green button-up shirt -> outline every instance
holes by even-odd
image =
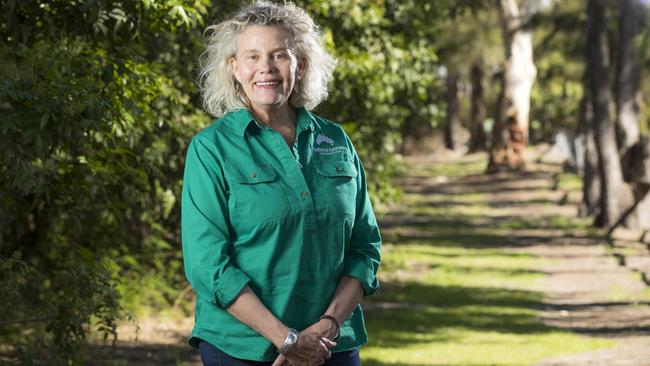
[[[249,110],[242,109],[228,114],[200,132],[191,141],[186,158],[182,198],[182,236],[185,273],[197,296],[194,328],[189,343],[196,347],[200,338],[218,347],[231,356],[250,360],[269,361],[277,358],[277,351],[271,342],[232,316],[225,310],[236,298],[245,285],[249,286],[269,310],[287,326],[300,330],[316,322],[329,305],[340,278],[345,275],[358,279],[369,296],[379,287],[376,275],[380,261],[380,234],[366,189],[365,173],[353,146],[341,127],[299,107],[295,142],[291,149],[278,132],[256,121]],[[359,305],[342,325],[335,352],[357,348],[368,341],[361,309]]]

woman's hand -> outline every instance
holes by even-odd
[[[321,336],[330,340],[336,338],[338,331],[337,327],[332,320],[326,319],[322,319],[302,331],[305,332],[314,332]]]
[[[300,334],[301,338],[304,333],[315,333],[321,337],[321,342],[325,343],[322,338],[325,338],[329,344],[333,344],[333,346],[327,348],[330,349],[337,344],[334,342],[330,342],[329,340],[335,337],[337,332],[336,326],[333,323],[333,322],[327,319],[322,319],[303,330]],[[276,359],[272,366],[293,366],[294,364],[290,363],[288,359],[283,355],[279,355]]]
[[[272,366],[289,366],[290,364],[289,362],[284,355],[280,354],[275,360]]]
[[[280,366],[287,365],[287,361],[291,366],[316,366],[321,365],[331,357],[330,349],[334,348],[337,344],[328,339],[320,336],[317,332],[309,330],[311,327],[300,333],[297,343],[293,346],[287,354],[278,356],[272,366]]]

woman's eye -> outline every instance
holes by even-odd
[[[248,60],[253,60],[253,61],[258,59],[258,56],[256,55],[249,55],[245,58]]]
[[[287,58],[287,55],[284,53],[278,53],[274,55],[275,60],[276,59],[280,59],[282,60]]]

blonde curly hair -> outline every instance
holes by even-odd
[[[283,27],[289,31],[294,40],[296,56],[305,60],[305,69],[301,79],[295,85],[289,100],[290,105],[294,107],[304,107],[310,111],[328,97],[328,82],[331,80],[336,61],[325,49],[322,35],[318,27],[306,12],[291,2],[280,4],[259,0],[240,9],[233,17],[218,24],[209,26],[204,33],[206,38],[206,49],[200,59],[200,71],[198,83],[202,94],[203,104],[206,111],[215,117],[220,117],[233,110],[251,107],[249,102],[241,87],[235,78],[229,61],[237,52],[237,37],[246,27],[251,25]]]

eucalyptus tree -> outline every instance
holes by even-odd
[[[641,100],[639,84],[640,80],[640,73],[637,47],[634,40],[643,28],[645,8],[639,0],[619,0],[619,24],[616,93],[616,133],[620,156],[624,159],[631,147],[640,140],[640,106]]]
[[[625,221],[627,226],[636,228],[641,227],[650,229],[650,196],[646,196],[649,188],[644,181],[650,172],[637,168],[643,165],[643,160],[648,158],[644,152],[647,148],[647,138],[641,136],[640,112],[641,112],[642,97],[639,85],[641,76],[636,40],[644,27],[646,10],[643,2],[638,0],[620,0],[618,6],[619,23],[616,91],[616,137],[618,150],[625,180],[632,190],[634,195],[634,203],[618,221]]]
[[[486,116],[486,110],[484,102],[483,69],[483,64],[480,60],[476,60],[472,66],[470,71],[471,89],[470,118],[469,116],[470,126],[470,139],[468,148],[469,152],[477,152],[475,151],[485,150],[487,141],[487,135],[484,127],[484,123]]]
[[[609,78],[610,56],[607,34],[605,11],[605,0],[588,0],[587,11],[590,25],[588,31],[589,53],[588,51],[589,87],[590,97],[593,108],[593,126],[598,158],[598,168],[600,180],[600,186],[599,215],[596,221],[596,225],[609,227],[613,226],[623,213],[627,209],[633,204],[632,192],[629,187],[624,181],[616,141],[615,127],[609,110],[612,99]]]
[[[488,166],[488,171],[511,170],[522,169],[525,165],[525,147],[528,142],[529,128],[530,96],[537,72],[533,58],[533,38],[532,17],[550,4],[550,0],[525,0],[521,6],[514,0],[500,0],[498,4],[505,55],[502,84],[497,110]]]

